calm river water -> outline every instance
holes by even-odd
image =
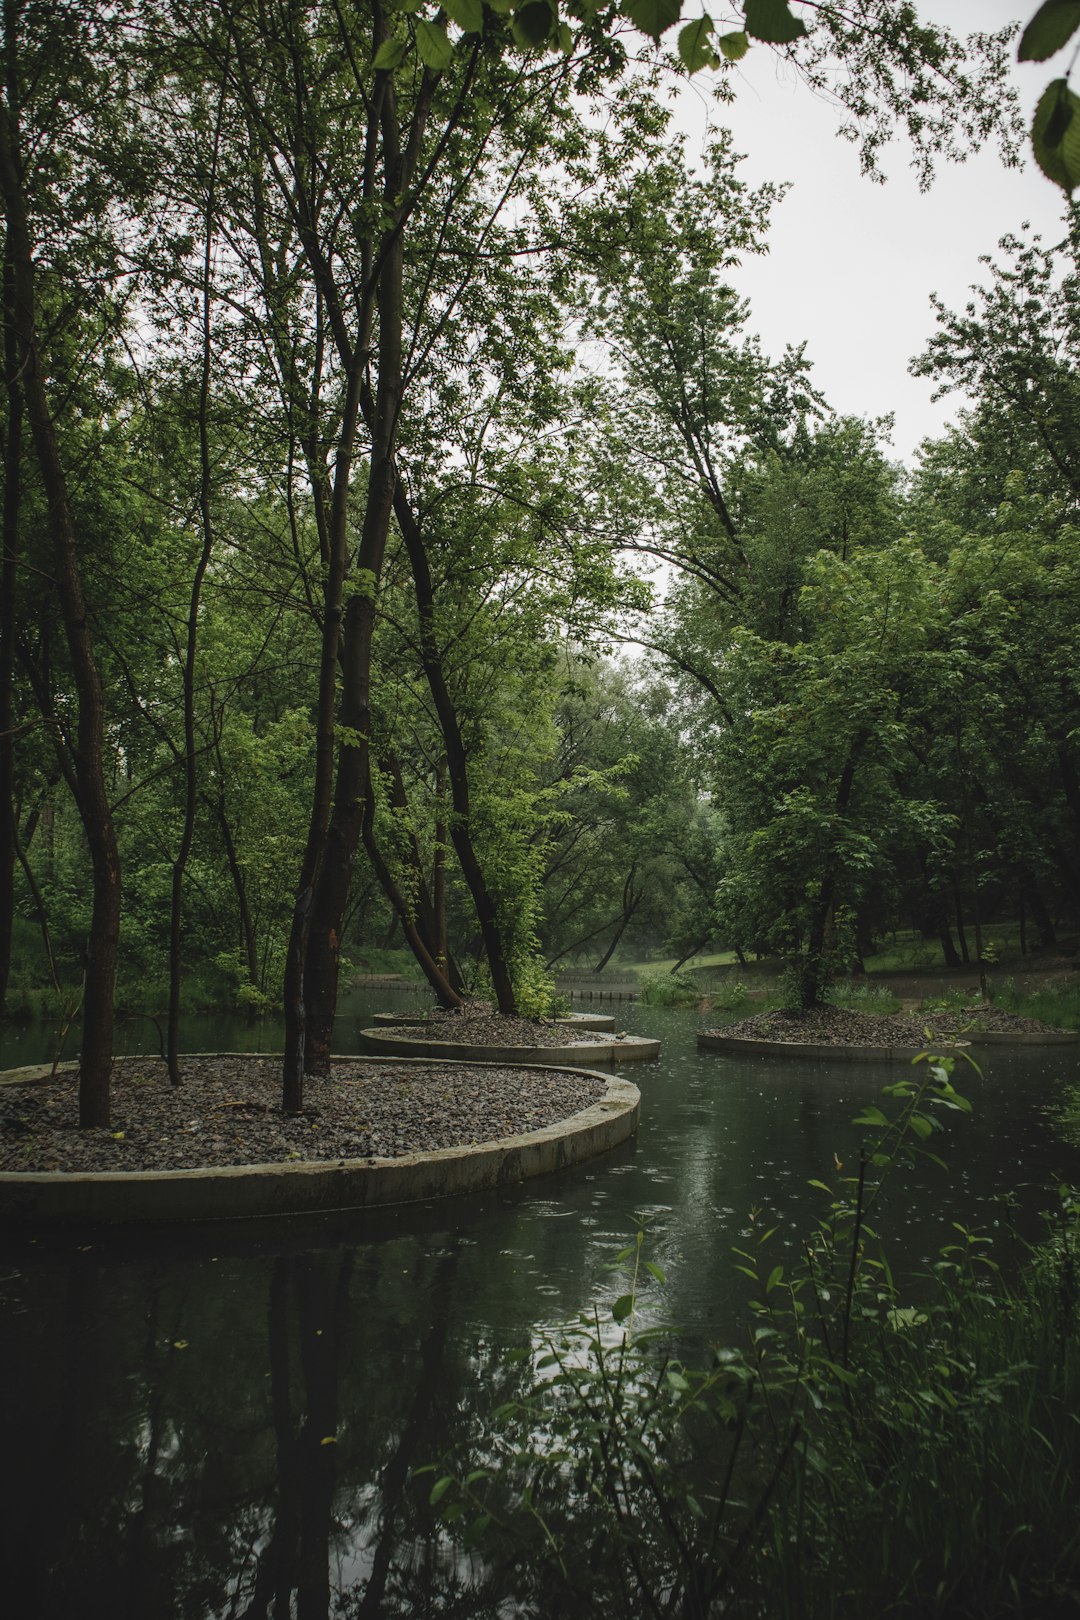
[[[849,1120],[889,1077],[875,1066],[736,1061],[695,1049],[696,1013],[621,1006],[622,1026],[663,1039],[661,1060],[626,1070],[643,1091],[639,1139],[579,1170],[487,1196],[366,1214],[187,1231],[0,1238],[0,1592],[17,1620],[209,1620],[218,1617],[436,1616],[469,1612],[458,1586],[464,1577],[440,1539],[410,1470],[468,1445],[507,1387],[506,1350],[535,1343],[579,1311],[617,1291],[605,1267],[643,1216],[650,1222],[649,1251],[668,1273],[663,1306],[697,1344],[738,1335],[741,1291],[729,1252],[757,1209],[781,1225],[776,1242],[795,1249],[821,1204],[808,1178],[831,1179],[835,1155],[851,1163],[859,1134]],[[1009,1257],[1013,1224],[1033,1235],[1053,1177],[1080,1179],[1080,1154],[1053,1137],[1044,1114],[1065,1081],[1080,1079],[1076,1050],[987,1056],[984,1079],[963,1084],[976,1110],[943,1137],[950,1173],[929,1166],[898,1181],[885,1220],[904,1270],[928,1266],[955,1219],[987,1230]],[[276,1044],[277,1031],[203,1022],[186,1031],[192,1051]],[[2,1065],[40,1058],[40,1033],[0,1050]],[[348,1050],[349,1022],[334,1044]]]

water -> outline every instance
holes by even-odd
[[[739,1060],[695,1050],[696,1013],[634,1007],[619,1010],[625,1028],[663,1038],[662,1060],[627,1070],[644,1094],[640,1138],[584,1168],[496,1194],[352,1216],[196,1230],[0,1238],[0,1481],[0,1589],[19,1620],[106,1616],[137,1620],[468,1614],[459,1570],[409,1475],[415,1465],[476,1444],[483,1417],[508,1389],[507,1349],[532,1343],[616,1287],[604,1268],[643,1214],[650,1220],[649,1252],[668,1272],[665,1306],[697,1343],[737,1335],[742,1292],[729,1249],[757,1220],[781,1223],[774,1243],[793,1252],[822,1200],[806,1181],[835,1175],[835,1156],[851,1165],[859,1136],[849,1119],[887,1078],[878,1067]],[[899,1185],[884,1218],[910,1271],[930,1263],[954,1218],[995,1233],[1007,1257],[1012,1224],[1034,1234],[1048,1179],[1080,1175],[1080,1155],[1051,1136],[1043,1113],[1062,1081],[1080,1078],[1075,1051],[987,1056],[987,1078],[967,1085],[977,1111],[947,1132],[948,1175],[928,1164]],[[189,1050],[275,1043],[275,1030],[200,1026],[185,1031]]]

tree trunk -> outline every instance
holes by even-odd
[[[960,948],[962,963],[967,966],[970,962],[970,957],[965,928],[962,897],[958,885],[954,883],[954,896],[957,936]]]
[[[46,498],[57,588],[78,704],[75,747],[75,764],[79,809],[91,859],[93,891],[91,924],[87,945],[79,1098],[81,1126],[109,1125],[115,984],[121,907],[120,864],[104,772],[104,700],[91,638],[66,477],[39,365],[33,253],[22,186],[18,130],[10,104],[0,110],[0,172],[7,211],[13,290],[13,324],[20,357],[25,405]]]
[[[374,831],[374,796],[369,778],[364,799],[364,806],[361,830],[366,851],[385,893],[393,905],[407,942],[442,1007],[450,1009],[462,1006],[462,998],[455,990],[418,929],[411,909],[395,882],[378,846]]]
[[[377,595],[391,519],[396,475],[394,451],[403,391],[403,231],[393,227],[382,244],[378,283],[377,380],[374,401],[365,400],[365,415],[371,435],[370,467],[363,525],[356,561],[360,583],[346,610],[342,646],[340,725],[342,734],[332,815],[328,826],[324,861],[313,896],[310,954],[305,1000],[310,1037],[304,1063],[306,1073],[329,1074],[333,1023],[337,1004],[341,936],[355,853],[367,811],[365,796],[371,781],[372,653]],[[384,206],[393,214],[411,176],[401,147],[396,104],[391,85],[386,91],[381,124],[385,161]],[[422,124],[412,132],[418,140]]]
[[[7,431],[3,448],[5,477],[2,524],[2,562],[0,566],[0,1018],[4,1011],[11,964],[14,911],[14,877],[17,852],[14,770],[14,691],[18,524],[21,493],[22,428],[23,400],[17,380],[19,360],[15,337],[11,253],[5,246],[3,282],[4,314],[4,363],[7,400]]]
[[[1057,936],[1054,924],[1036,884],[1032,882],[1026,886],[1026,894],[1039,936],[1040,947],[1053,948],[1057,943]]]
[[[213,531],[210,506],[212,477],[208,419],[211,376],[211,311],[210,288],[213,239],[213,214],[221,111],[220,104],[210,168],[205,223],[202,304],[202,359],[198,401],[198,430],[200,457],[199,508],[202,546],[191,587],[182,674],[184,742],[184,821],[172,873],[170,914],[169,995],[167,1026],[167,1065],[171,1085],[180,1085],[179,1052],[179,1029],[182,971],[182,912],[184,879],[194,834],[198,789],[195,728],[195,670],[201,590],[213,547]]]
[[[811,912],[804,951],[798,954],[793,964],[800,1009],[809,1010],[821,1004],[831,974],[830,949],[837,884],[835,868],[828,864],[822,879],[820,895]],[[858,763],[870,733],[864,730],[854,735],[837,787],[835,810],[838,817],[844,818],[849,807]]]
[[[602,972],[608,964],[641,900],[641,895],[634,892],[633,881],[636,871],[636,862],[631,867],[624,884],[622,916],[607,949],[593,970],[596,974]]]
[[[449,966],[449,954],[446,909],[446,868],[447,828],[440,809],[434,828],[434,848],[432,878],[432,906],[437,960]],[[445,797],[447,782],[447,771],[445,755],[439,761],[436,780],[436,803],[441,807]]]
[[[410,561],[418,608],[422,662],[441,729],[453,812],[450,835],[477,917],[499,1013],[514,1016],[518,1009],[495,900],[489,891],[472,837],[470,793],[467,756],[456,710],[447,684],[435,628],[434,590],[423,537],[405,491],[398,485],[394,505]]]
[[[237,901],[238,914],[249,982],[255,989],[259,988],[260,978],[257,939],[246,890],[246,883],[243,870],[239,860],[227,813],[223,791],[220,791],[214,808],[216,813]]]
[[[15,827],[14,836],[16,856],[22,868],[33,902],[48,966],[51,982],[54,990],[59,991],[60,986],[55,957],[44,899],[24,849],[18,838],[18,831]]]

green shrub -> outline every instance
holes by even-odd
[[[668,973],[659,974],[644,974],[641,979],[637,998],[645,1004],[655,1006],[677,1006],[696,1005],[702,998],[701,986],[686,973]]]

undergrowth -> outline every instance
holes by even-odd
[[[1002,1281],[984,1237],[953,1226],[916,1305],[903,1303],[875,1223],[882,1188],[916,1155],[929,1153],[941,1112],[971,1109],[952,1084],[953,1059],[935,1060],[885,1089],[883,1103],[858,1116],[869,1137],[853,1171],[818,1183],[823,1212],[793,1268],[777,1258],[776,1231],[756,1221],[734,1261],[754,1287],[745,1343],[717,1349],[707,1369],[683,1364],[673,1328],[654,1319],[664,1273],[648,1258],[643,1231],[617,1257],[624,1279],[610,1308],[584,1314],[537,1352],[522,1352],[523,1393],[495,1412],[475,1467],[431,1468],[430,1494],[460,1552],[487,1570],[486,1594],[469,1613],[543,1617],[678,1616],[683,1620],[860,1620],[887,1615],[902,1620],[993,1620],[999,1616],[1076,1614],[1080,1601],[1080,1198],[1066,1186],[1057,1190],[1048,1233],[1013,1286]]]
[[[1080,1029],[1080,982],[1060,981],[1031,990],[1018,988],[1012,979],[992,988],[992,1000],[1005,1010],[1026,1017],[1039,1019],[1056,1027],[1075,1030]]]

